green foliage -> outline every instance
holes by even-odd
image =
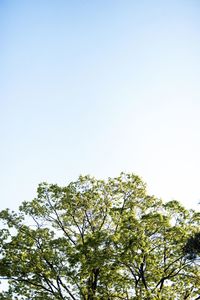
[[[193,299],[197,299],[200,293],[200,275],[198,267],[194,260],[189,260],[183,249],[186,247],[188,238],[196,232],[199,227],[200,219],[197,213],[187,210],[174,200],[164,204],[161,200],[147,194],[146,186],[138,176],[122,173],[118,178],[110,178],[106,181],[100,180],[87,176],[80,176],[77,182],[73,182],[65,187],[44,183],[40,184],[37,191],[37,198],[30,202],[24,202],[21,206],[18,214],[5,210],[0,213],[3,226],[0,232],[0,245],[1,249],[0,266],[0,272],[1,280],[8,280],[10,290],[0,293],[0,299],[43,300],[55,299],[76,300],[114,300]]]
[[[199,258],[200,252],[200,232],[196,232],[193,236],[189,237],[186,244],[185,243],[184,250],[185,254],[187,255],[189,259],[194,260],[192,259],[197,259],[198,256]]]

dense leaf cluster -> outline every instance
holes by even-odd
[[[106,181],[100,180],[87,176],[82,176],[64,188],[54,184],[43,183],[39,185],[36,198],[30,202],[24,202],[17,214],[8,210],[1,211],[0,216],[3,225],[0,234],[0,276],[2,281],[8,281],[8,290],[1,293],[0,299],[47,300],[53,299],[68,300],[96,300],[173,299],[199,299],[200,291],[200,275],[198,263],[187,255],[188,249],[188,240],[198,232],[200,221],[200,214],[191,210],[187,210],[176,201],[172,201],[165,203],[153,196],[148,196],[145,184],[138,176],[122,173],[118,178],[110,178]]]
[[[190,236],[187,241],[183,249],[185,254],[186,255],[187,255],[189,259],[197,259],[199,257],[200,253],[200,232],[195,232],[194,235]]]

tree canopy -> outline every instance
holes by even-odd
[[[55,299],[64,300],[96,300],[173,299],[200,299],[200,273],[198,264],[194,258],[186,256],[188,239],[198,232],[200,221],[200,213],[186,209],[177,201],[164,202],[154,196],[148,195],[145,184],[137,175],[121,173],[119,177],[106,180],[98,180],[89,176],[80,176],[78,180],[63,187],[53,184],[42,183],[38,186],[37,197],[30,202],[23,202],[17,213],[7,210],[1,211],[0,216],[2,223],[0,233],[0,274],[1,282],[8,281],[8,288],[1,292],[0,299],[45,300]]]

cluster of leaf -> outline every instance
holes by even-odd
[[[188,211],[175,200],[164,204],[161,200],[147,194],[146,186],[138,176],[122,173],[118,178],[111,178],[106,181],[100,180],[87,176],[83,177],[65,187],[52,184],[43,183],[39,185],[36,198],[30,202],[24,202],[21,206],[18,214],[5,210],[0,213],[0,217],[3,224],[0,231],[0,273],[1,281],[7,280],[9,288],[0,294],[0,299],[41,300],[59,299],[72,300],[108,300],[187,299],[199,299],[200,291],[200,274],[198,265],[186,255],[188,238],[194,235],[198,230],[200,222],[200,215],[194,211]]]
[[[191,236],[189,237],[183,249],[185,254],[186,256],[187,254],[188,259],[198,259],[200,254],[200,232],[196,232]]]

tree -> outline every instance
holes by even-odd
[[[169,299],[198,299],[200,292],[200,275],[198,267],[193,260],[189,260],[187,256],[183,250],[189,237],[198,229],[200,221],[200,214],[191,210],[187,210],[176,201],[165,203],[153,196],[147,195],[146,186],[137,175],[121,173],[118,178],[110,178],[106,181],[98,180],[89,176],[80,176],[78,180],[64,187],[53,184],[41,183],[37,191],[37,197],[30,202],[24,202],[20,207],[18,213],[3,210],[0,214],[3,225],[0,235],[1,256],[0,261],[0,274],[1,280],[8,280],[9,290],[1,293],[0,299],[29,299],[98,300]]]

